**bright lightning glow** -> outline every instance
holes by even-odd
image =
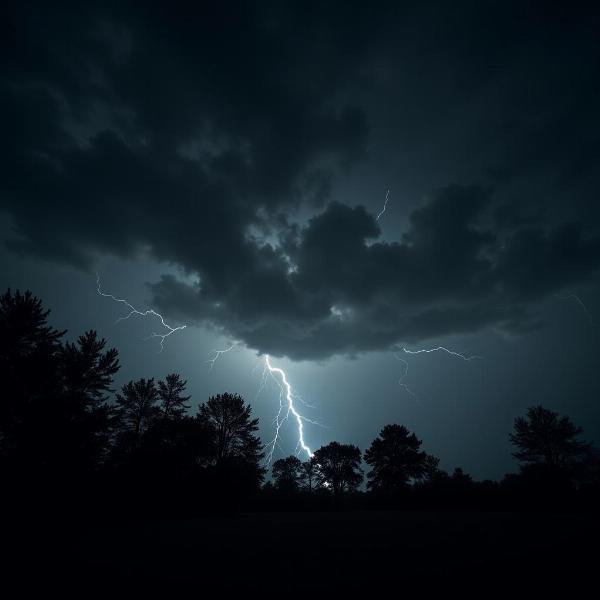
[[[320,424],[307,418],[299,413],[296,407],[296,402],[300,402],[310,407],[292,388],[284,371],[280,368],[272,366],[269,355],[264,356],[264,365],[261,380],[255,399],[256,402],[266,385],[269,374],[280,388],[278,411],[273,422],[275,429],[274,437],[267,445],[268,450],[266,458],[267,464],[271,464],[276,446],[281,449],[279,441],[281,428],[291,415],[297,424],[298,434],[297,450],[306,452],[309,457],[313,455],[310,449],[306,444],[304,438],[304,421],[316,425]],[[214,364],[222,355],[231,351],[242,342],[234,341],[229,347],[222,349],[213,349],[211,358],[205,362],[210,364],[209,371],[213,368]],[[255,370],[261,361],[259,361],[252,370]]]
[[[294,417],[298,430],[298,445],[310,458],[314,455],[304,440],[304,421],[310,421],[297,412],[294,401],[299,398],[295,395],[284,371],[280,368],[272,366],[269,355],[265,355],[265,366],[280,387],[280,407],[275,422],[276,427],[275,436],[271,443],[269,444],[270,448],[267,458],[267,463],[271,462],[275,446],[278,444],[279,432],[282,425],[287,419],[290,414]],[[287,403],[286,415],[282,417],[284,406],[283,398]],[[279,381],[275,376],[279,376]]]
[[[381,216],[385,213],[387,207],[389,195],[390,190],[388,188],[386,195],[384,204],[383,208],[378,214],[376,218],[376,220],[379,220]]]
[[[283,369],[272,366],[269,355],[264,356],[264,366],[260,384],[256,397],[258,397],[266,385],[269,374],[280,388],[279,401],[279,408],[274,420],[275,432],[273,440],[268,444],[267,464],[271,464],[275,448],[279,446],[279,438],[281,428],[291,415],[296,422],[298,434],[297,452],[305,451],[309,458],[313,458],[313,453],[304,438],[304,422],[316,425],[320,424],[307,418],[299,413],[296,407],[296,401],[306,404],[299,395],[295,393]],[[160,338],[160,349],[162,353],[165,339],[174,333],[185,329],[186,325],[172,327],[166,323],[162,315],[151,309],[141,311],[137,309],[126,300],[102,291],[99,274],[97,274],[97,291],[99,295],[109,298],[118,303],[125,305],[129,311],[126,315],[119,318],[116,322],[126,320],[135,315],[143,317],[153,316],[159,319],[161,324],[167,331],[163,334],[154,332],[147,339]],[[448,349],[442,346],[428,349],[410,350],[405,347],[401,348],[404,353],[413,355],[426,353],[443,352],[469,362],[483,357],[477,355],[469,356]],[[206,361],[209,365],[209,372],[213,369],[214,365],[222,355],[231,351],[242,342],[234,341],[230,346],[222,350],[216,349],[211,350],[213,356]],[[394,357],[405,365],[404,373],[399,380],[399,385],[414,398],[418,399],[417,395],[412,391],[404,381],[408,375],[409,363],[396,353]],[[576,299],[591,319],[591,315],[579,297],[572,294],[566,297]],[[388,189],[384,206],[377,219],[385,212],[389,194]]]
[[[159,319],[162,326],[167,329],[167,333],[162,334],[154,332],[146,339],[159,338],[160,340],[160,353],[164,348],[164,340],[175,332],[180,331],[186,328],[186,324],[178,327],[172,327],[166,323],[162,315],[151,309],[144,311],[139,311],[124,299],[118,298],[112,294],[106,293],[101,290],[100,277],[97,273],[97,290],[99,295],[109,298],[119,303],[123,304],[131,311],[126,315],[117,319],[117,323],[121,321],[129,319],[131,316],[136,315],[143,317],[153,316]]]

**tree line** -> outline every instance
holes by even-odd
[[[554,500],[597,497],[600,482],[598,456],[592,444],[581,440],[582,431],[567,418],[540,406],[531,407],[525,416],[516,419],[510,438],[521,466],[519,473],[506,476],[502,482],[476,482],[459,468],[450,475],[439,468],[439,459],[425,452],[418,437],[401,424],[386,425],[364,453],[355,445],[330,442],[303,463],[296,455],[274,461],[268,478],[263,449],[251,407],[237,394],[216,394],[192,412],[184,378],[174,372],[159,380],[143,378],[126,383],[115,393],[112,382],[120,367],[118,352],[91,330],[71,342],[62,340],[66,332],[51,327],[41,300],[29,293],[9,290],[0,297],[0,382],[0,471],[8,493],[20,507],[43,504],[68,510],[110,510],[120,498],[135,516],[160,507],[165,516],[185,515],[201,508],[229,510],[241,507],[323,507],[344,502],[356,506],[507,505],[515,499],[550,497]],[[365,492],[363,463],[368,467]]]
[[[501,482],[487,481],[477,482],[459,467],[450,474],[440,468],[438,458],[422,450],[422,441],[401,424],[385,425],[363,455],[355,445],[332,442],[316,451],[309,460],[302,462],[295,455],[280,459],[272,465],[273,480],[265,486],[272,495],[286,497],[324,491],[331,492],[339,505],[342,495],[355,493],[364,479],[362,461],[368,466],[366,490],[377,505],[396,504],[412,505],[443,504],[470,507],[478,506],[509,507],[517,500],[520,506],[529,501],[554,508],[578,494],[590,500],[597,497],[600,486],[600,459],[592,443],[581,440],[582,429],[574,425],[570,419],[541,406],[528,408],[526,415],[515,419],[513,432],[508,436],[515,448],[513,455],[520,463],[519,473],[506,475]]]

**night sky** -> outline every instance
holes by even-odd
[[[92,327],[119,349],[123,366],[117,382],[178,372],[187,379],[195,404],[223,390],[242,394],[260,418],[262,439],[271,440],[279,388],[271,381],[258,396],[266,353],[310,406],[300,405],[303,414],[323,425],[306,424],[306,440],[313,450],[332,440],[355,443],[364,450],[385,423],[402,423],[417,434],[446,470],[460,466],[478,478],[496,478],[515,468],[508,437],[514,418],[536,403],[571,416],[590,440],[600,441],[600,285],[600,56],[599,15],[573,2],[366,2],[169,3],[158,9],[147,3],[21,3],[1,18],[1,38],[0,286],[32,290],[52,310],[51,323],[75,336]],[[142,340],[161,327],[155,318],[114,322],[128,311],[96,292],[96,271],[104,289],[143,310],[154,308],[171,326],[188,325],[165,340],[163,353],[158,339]],[[297,433],[291,421],[283,430],[276,458],[296,451]],[[441,346],[478,359],[467,362],[444,352],[406,356],[401,348],[416,350]],[[241,342],[210,369],[211,350],[226,347]]]

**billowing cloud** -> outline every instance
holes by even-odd
[[[168,276],[151,286],[157,306],[184,319],[218,327],[260,351],[286,355],[296,359],[323,358],[338,353],[356,353],[389,348],[400,342],[414,342],[429,338],[496,328],[517,333],[535,325],[534,303],[565,287],[591,279],[600,267],[600,236],[586,239],[578,225],[566,225],[548,231],[535,227],[513,230],[496,227],[492,231],[483,224],[492,200],[488,189],[454,185],[435,191],[424,206],[411,213],[410,226],[400,244],[377,241],[379,230],[374,217],[363,208],[331,203],[302,229],[295,246],[280,250],[267,244],[254,252],[254,266],[231,281],[226,294],[213,293],[211,284],[191,286]]]
[[[521,332],[537,325],[536,304],[556,291],[593,280],[600,265],[594,168],[598,157],[598,126],[590,97],[587,61],[569,95],[554,97],[551,70],[540,76],[540,90],[527,89],[528,73],[541,71],[535,52],[525,65],[518,61],[522,41],[506,51],[504,39],[521,39],[526,24],[529,38],[546,44],[553,31],[537,29],[535,10],[510,23],[470,11],[470,22],[453,23],[443,5],[403,11],[387,3],[379,12],[367,7],[351,11],[334,3],[315,9],[304,3],[199,7],[164,14],[158,9],[75,5],[67,11],[43,3],[34,10],[16,7],[8,21],[0,97],[4,137],[0,167],[0,209],[10,217],[15,233],[7,243],[11,251],[91,269],[101,255],[146,256],[173,264],[188,276],[184,281],[168,275],[150,286],[155,306],[184,321],[215,328],[260,351],[304,360],[390,348],[398,343],[492,328]],[[380,117],[383,96],[394,100],[389,122],[408,157],[424,142],[429,150],[452,142],[459,151],[476,145],[479,170],[456,168],[461,184],[438,187],[409,216],[394,242],[382,238],[373,207],[330,198],[336,181],[370,153],[371,123]],[[554,67],[568,72],[573,58],[595,47],[584,25],[568,33]],[[527,176],[553,181],[555,170],[562,185],[577,180],[573,197],[543,196]],[[500,58],[516,68],[489,75]],[[574,105],[582,107],[582,119],[574,120],[563,116]],[[587,219],[569,217],[580,207],[588,207]],[[445,51],[433,50],[422,30]],[[479,126],[478,114],[488,115],[487,128]]]
[[[364,153],[367,131],[365,114],[359,107],[330,95],[341,59],[334,43],[320,40],[324,56],[307,75],[304,62],[293,69],[296,52],[314,52],[313,42],[288,36],[293,15],[272,13],[273,22],[250,10],[212,7],[176,18],[148,8],[131,17],[125,9],[104,17],[101,9],[61,11],[43,4],[35,11],[17,8],[12,23],[13,47],[3,73],[0,110],[4,121],[0,192],[1,207],[12,216],[18,239],[11,244],[16,251],[88,266],[100,252],[130,255],[149,249],[155,257],[185,265],[205,255],[209,271],[216,243],[229,246],[234,256],[243,256],[248,226],[261,220],[261,211],[272,218],[282,209],[303,202],[321,202],[333,175]],[[222,255],[214,285],[225,284],[232,267]],[[310,25],[310,14],[297,14]],[[304,85],[309,74],[313,85]]]

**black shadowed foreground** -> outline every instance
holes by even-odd
[[[564,591],[566,599],[576,590],[583,591],[595,578],[600,527],[595,515],[553,512],[534,513],[474,511],[350,510],[319,512],[248,512],[227,517],[211,515],[193,518],[171,519],[150,518],[100,524],[79,521],[74,525],[60,520],[32,528],[30,522],[17,522],[18,544],[10,549],[20,564],[18,574],[25,588],[37,587],[111,592],[124,591],[192,592],[201,597],[202,591],[252,589],[261,594],[271,594],[368,591],[391,589],[425,591],[432,589],[473,591],[487,597],[500,590],[511,592],[524,589]]]
[[[277,460],[267,481],[257,420],[239,394],[214,395],[191,415],[185,380],[175,373],[158,382],[150,377],[126,383],[116,395],[111,386],[119,367],[118,354],[91,330],[72,342],[63,341],[64,333],[51,327],[41,301],[30,294],[9,291],[0,297],[0,372],[2,391],[0,410],[0,452],[3,546],[10,559],[2,564],[6,575],[25,591],[73,588],[81,598],[97,592],[114,595],[124,591],[161,591],[168,596],[187,589],[200,597],[203,592],[252,589],[262,594],[368,591],[390,589],[397,595],[408,589],[473,590],[486,598],[501,589],[563,590],[567,598],[595,577],[599,531],[598,508],[600,472],[597,452],[570,419],[537,405],[516,420],[510,437],[521,469],[499,481],[475,481],[459,468],[449,475],[439,468],[439,459],[425,452],[418,437],[402,425],[386,425],[364,454],[355,445],[332,442],[316,451],[313,459],[303,462],[294,456]],[[363,488],[363,460],[367,467],[367,485]]]

